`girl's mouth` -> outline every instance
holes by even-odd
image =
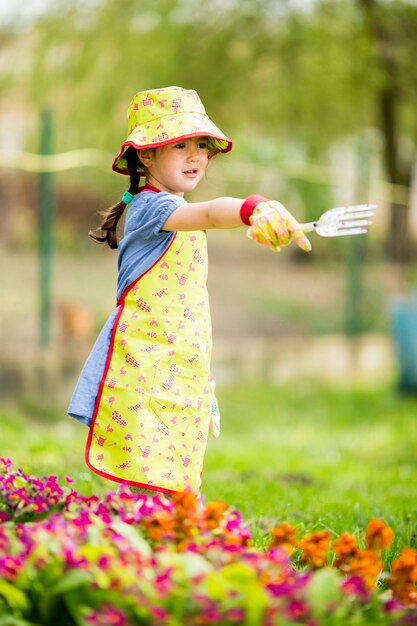
[[[185,171],[183,173],[188,176],[193,176],[198,174],[198,170],[193,168]]]

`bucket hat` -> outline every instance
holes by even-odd
[[[112,169],[119,173],[128,175],[126,152],[130,146],[136,149],[159,147],[192,137],[201,136],[213,138],[216,151],[225,153],[231,150],[232,142],[209,118],[201,101],[196,91],[175,86],[139,92],[134,97],[128,108],[128,137],[123,143],[119,152],[112,164]],[[143,170],[140,165],[139,171]]]

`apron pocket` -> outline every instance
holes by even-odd
[[[169,429],[183,425],[191,419],[203,418],[209,414],[210,393],[208,381],[203,379],[200,372],[192,368],[181,368],[168,359],[162,359],[157,365],[152,387],[150,401],[150,407],[152,411],[163,423]]]

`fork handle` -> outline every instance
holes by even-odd
[[[316,222],[302,223],[300,226],[303,232],[306,233],[315,231],[318,223],[316,220]],[[247,230],[247,235],[250,239],[251,237],[251,229],[250,226]]]
[[[317,222],[311,222],[307,223],[304,223],[300,224],[300,226],[304,233],[315,231],[317,224]]]

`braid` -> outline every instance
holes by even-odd
[[[123,200],[106,210],[103,215],[104,219],[98,230],[104,231],[105,235],[100,235],[93,231],[89,231],[89,236],[96,241],[102,243],[107,242],[110,248],[115,249],[119,246],[116,233],[117,225],[124,212],[127,205]],[[130,178],[130,185],[128,191],[135,196],[139,190],[140,175],[138,168],[140,163],[136,152],[133,148],[129,147],[125,154]]]

